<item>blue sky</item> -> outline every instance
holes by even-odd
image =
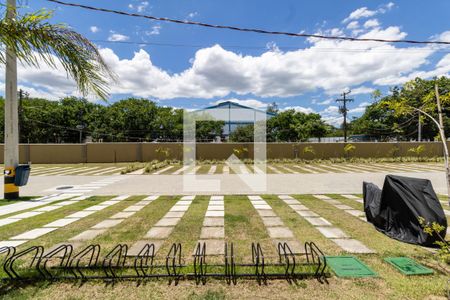
[[[276,101],[282,109],[291,108],[307,112],[318,112],[330,123],[336,125],[341,121],[335,100],[344,89],[351,88],[354,102],[350,104],[350,116],[359,116],[370,101],[370,91],[380,89],[385,95],[391,86],[400,84],[417,76],[430,77],[450,74],[450,47],[420,46],[316,40],[302,38],[265,35],[172,24],[60,6],[43,0],[23,1],[22,12],[33,11],[44,7],[56,11],[52,21],[66,23],[98,45],[104,58],[119,78],[118,83],[111,87],[111,102],[129,96],[147,97],[164,105],[187,108],[200,108],[222,100],[232,99],[246,105],[262,108],[268,103]],[[162,0],[132,0],[98,1],[72,0],[78,3],[144,14],[212,23],[285,31],[382,38],[429,40],[450,40],[450,23],[448,19],[450,0],[433,1],[433,5],[420,0],[388,1],[342,1],[324,0],[308,1],[288,0],[284,1],[242,0],[215,1],[199,0],[184,1]],[[56,99],[65,95],[76,95],[76,88],[62,70],[53,70],[45,66],[38,70],[23,67],[19,68],[20,85],[35,95]],[[125,45],[121,42],[136,42]],[[159,45],[139,44],[154,43]]]

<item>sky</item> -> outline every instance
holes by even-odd
[[[55,11],[51,22],[67,24],[97,45],[103,58],[119,79],[110,86],[110,103],[131,96],[148,98],[161,105],[198,110],[226,99],[264,110],[268,103],[276,102],[281,110],[294,108],[299,111],[320,113],[327,123],[337,126],[342,122],[336,101],[342,92],[350,89],[353,102],[349,104],[349,118],[359,116],[372,101],[371,94],[377,88],[386,96],[390,88],[417,77],[429,78],[450,74],[450,47],[446,46],[339,41],[257,34],[168,23],[67,7],[41,0],[18,0],[22,14],[44,8]],[[377,1],[345,1],[323,0],[308,1],[288,0],[232,0],[222,1],[200,0],[94,0],[66,0],[83,4],[143,14],[216,24],[294,32],[370,38],[432,40],[450,41],[450,23],[448,19],[450,0],[437,0],[432,2],[417,0]],[[19,86],[34,96],[56,99],[71,95],[79,95],[73,82],[61,68],[55,69],[42,65],[40,70],[19,65]],[[0,82],[4,82],[4,69],[0,74]],[[99,101],[94,97],[90,97],[90,101]]]

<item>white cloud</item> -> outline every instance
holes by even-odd
[[[438,75],[448,74],[450,67],[450,54],[445,55],[435,66],[429,65],[429,59],[439,48],[426,46],[422,47],[399,48],[390,44],[374,42],[360,42],[321,40],[312,40],[309,47],[288,52],[276,51],[268,51],[259,55],[245,55],[226,50],[218,45],[198,50],[192,59],[189,67],[177,73],[173,73],[162,69],[153,62],[148,52],[142,49],[134,53],[133,57],[121,58],[112,50],[107,48],[99,50],[104,59],[117,75],[118,79],[117,83],[111,83],[111,94],[130,94],[135,96],[159,99],[186,98],[198,98],[209,99],[228,96],[234,94],[246,97],[282,97],[297,96],[305,93],[319,91],[331,96],[338,94],[345,88],[353,88],[353,94],[370,92],[371,88],[366,87],[372,84],[383,86],[401,83],[417,76],[427,78]],[[72,80],[68,79],[62,68],[56,70],[43,66],[40,70],[32,68],[22,69],[19,78],[20,82],[56,96],[69,95],[76,93],[76,88]],[[407,36],[398,27],[393,26],[386,28],[373,28],[360,37],[369,37],[398,39]],[[112,31],[110,38],[114,40],[123,40],[128,38]],[[328,98],[321,105],[331,104]],[[428,71],[420,70],[426,66]],[[2,77],[0,69],[0,82]]]
[[[366,7],[362,7],[357,9],[350,13],[350,15],[342,21],[342,23],[346,23],[353,20],[357,20],[363,18],[368,18],[374,16],[378,14],[383,14],[392,9],[395,5],[393,2],[390,2],[386,4],[379,7],[379,8],[375,10],[371,10]]]
[[[137,5],[137,11],[140,12],[144,12],[147,8],[149,4],[149,2],[147,1],[143,1],[139,4],[141,5]]]
[[[369,94],[371,93],[376,89],[368,87],[364,86],[359,86],[361,87],[354,88],[351,93],[352,95],[365,94]]]
[[[450,31],[446,31],[440,34],[441,35],[435,36],[433,38],[434,40],[446,42],[450,42]]]
[[[112,32],[111,33],[109,37],[108,36],[108,41],[114,41],[112,42],[121,41],[125,41],[129,40],[129,37],[125,35],[120,34]]]
[[[313,104],[322,105],[328,105],[332,103],[332,102],[336,100],[333,98],[328,98],[322,101],[317,101]]]
[[[365,107],[357,107],[355,108],[351,109],[347,112],[350,114],[359,113],[361,113],[365,111]]]
[[[315,110],[309,107],[297,106],[288,106],[280,110],[283,110],[281,111],[290,110],[292,109],[298,112],[304,113],[306,114],[315,113]]]
[[[339,113],[339,107],[335,105],[330,105],[332,106],[329,106],[320,113],[322,114],[335,114]]]
[[[341,125],[343,121],[343,117],[339,114],[339,110],[338,106],[332,105],[330,106],[329,106],[325,109],[319,112],[323,121],[326,123],[336,127],[342,126]]]
[[[145,31],[145,34],[148,35],[159,35],[160,33],[161,26],[159,25],[154,25],[153,27],[152,25],[152,30],[150,31]]]
[[[274,41],[272,41],[267,43],[266,44],[266,49],[270,50],[268,51],[280,52],[280,50],[277,45]]]
[[[377,12],[373,10],[369,10],[367,7],[361,7],[350,13],[350,15],[345,19],[342,21],[345,23],[352,20],[356,20],[361,18],[365,18],[369,17],[374,16]]]
[[[359,25],[358,21],[353,21],[349,23],[348,24],[346,28],[352,30],[352,29],[356,29],[360,26]]]
[[[138,4],[128,4],[128,8],[131,10],[134,10],[140,13],[145,12],[149,5],[149,2],[147,1],[142,1]]]
[[[322,120],[326,123],[333,126],[338,128],[342,125],[343,121],[343,117],[341,116],[322,116]]]
[[[242,105],[258,109],[266,109],[268,105],[269,104],[255,99],[247,99],[243,100],[241,99],[231,98],[229,99],[224,99],[218,100],[212,103],[214,105],[218,104],[222,102],[228,101],[236,103]]]
[[[380,25],[379,21],[376,19],[370,19],[366,21],[363,26],[366,28],[377,27]]]
[[[391,2],[390,2],[386,4],[381,6],[378,10],[380,13],[384,13],[392,9],[393,7],[394,9],[395,3]]]
[[[193,12],[189,13],[187,17],[190,19],[191,19],[197,16],[198,14],[198,12]]]
[[[96,26],[92,26],[91,25],[90,30],[92,33],[96,33],[100,31],[100,30],[101,29]]]
[[[450,54],[446,54],[443,58],[442,57],[436,65],[434,69],[428,71],[418,70],[404,75],[401,73],[394,75],[381,78],[374,81],[375,84],[384,85],[397,85],[402,84],[408,81],[412,80],[417,77],[426,78],[438,77],[443,76],[450,76]]]

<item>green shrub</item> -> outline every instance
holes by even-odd
[[[345,156],[347,158],[349,157],[351,153],[352,153],[356,150],[356,146],[350,143],[348,144],[346,144],[343,150],[344,150]]]
[[[420,145],[416,147],[409,148],[407,152],[412,154],[416,156],[420,162],[421,156],[421,155],[426,149],[425,145]]]
[[[423,217],[419,217],[418,219],[421,226],[424,232],[429,235],[438,237],[439,240],[434,243],[440,247],[437,253],[440,260],[450,265],[450,244],[441,233],[445,233],[445,227],[435,222],[431,223],[427,222]]]

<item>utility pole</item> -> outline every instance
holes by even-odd
[[[5,107],[4,156],[4,199],[15,199],[19,198],[19,188],[14,184],[15,178],[15,169],[19,163],[19,139],[18,116],[17,85],[17,58],[14,48],[7,46],[6,49],[6,60],[5,83]],[[16,16],[16,0],[7,0],[7,11],[6,18],[8,22],[13,22]]]
[[[353,102],[353,99],[346,98],[347,95],[351,93],[351,90],[347,91],[349,92],[344,92],[342,93],[342,97],[341,99],[337,99],[336,102],[341,102],[344,104],[341,106],[339,106],[339,110],[341,114],[342,113],[344,118],[343,123],[344,137],[344,141],[346,144],[347,140],[347,113],[348,111],[347,106],[347,102]]]

